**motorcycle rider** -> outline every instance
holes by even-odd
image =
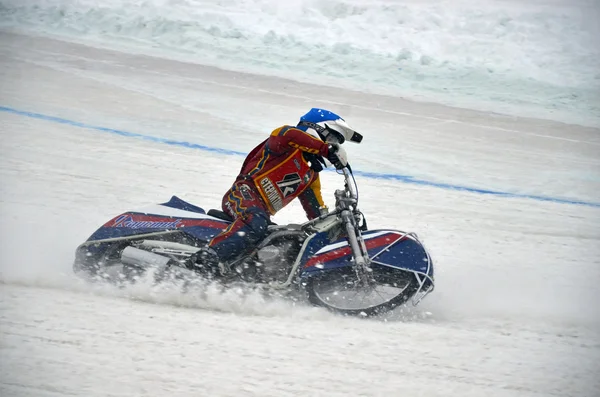
[[[346,151],[340,146],[346,141],[360,143],[363,136],[351,129],[341,116],[324,109],[314,108],[302,116],[296,127],[287,125],[275,129],[268,138],[252,150],[247,156],[235,181],[224,197],[222,203],[222,210],[234,220],[229,227],[212,239],[209,244],[195,255],[192,265],[196,270],[203,270],[222,274],[226,272],[226,264],[240,254],[248,252],[266,236],[271,217],[297,197],[300,201],[308,218],[313,220],[327,210],[322,198],[319,174],[325,164],[324,158],[328,159],[337,169],[347,166]]]

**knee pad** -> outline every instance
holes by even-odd
[[[268,230],[269,220],[269,216],[263,211],[258,210],[253,212],[251,209],[245,219],[245,223],[249,226],[249,235],[245,237],[254,242],[261,240],[266,236]]]

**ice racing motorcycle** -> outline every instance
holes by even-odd
[[[269,291],[287,291],[307,298],[312,304],[325,307],[339,313],[351,315],[371,315],[386,312],[410,300],[415,305],[434,288],[434,275],[432,259],[416,234],[393,230],[368,230],[364,216],[358,208],[358,189],[352,171],[348,167],[339,171],[345,177],[345,187],[335,192],[335,209],[303,224],[269,225],[267,237],[251,252],[241,255],[227,265],[229,271],[217,281],[225,285],[242,282]],[[151,269],[174,270],[185,272],[197,251],[232,222],[226,213],[212,209],[207,212],[173,195],[169,202],[118,215],[102,226],[85,242],[77,248],[74,270],[89,275],[101,275],[116,267],[121,269],[120,276],[143,273]]]

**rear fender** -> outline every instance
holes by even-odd
[[[96,231],[87,241],[94,241],[120,238],[167,231],[182,231],[198,240],[208,241],[227,227],[229,222],[205,214],[204,210],[173,196],[169,202],[150,206],[136,211],[132,211],[121,214],[107,222]]]

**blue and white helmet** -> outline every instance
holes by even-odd
[[[309,112],[302,116],[297,126],[300,129],[316,137],[320,137],[325,142],[330,134],[334,134],[340,143],[344,143],[346,140],[351,142],[360,143],[364,139],[362,135],[355,131],[347,124],[343,118],[332,112],[324,109],[316,108],[312,108]]]

